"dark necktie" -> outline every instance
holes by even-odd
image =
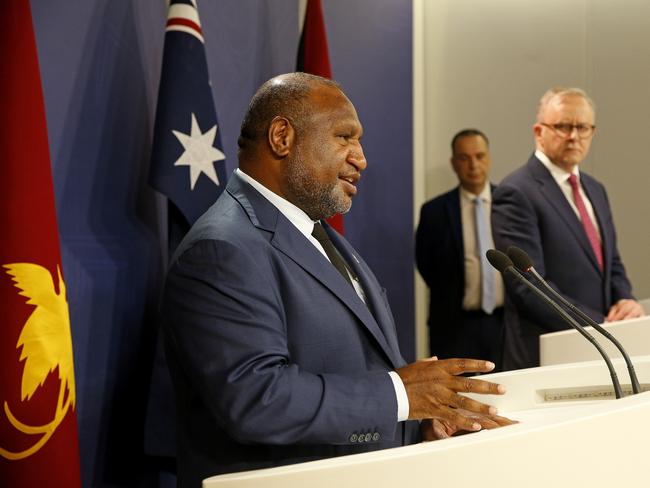
[[[589,215],[582,197],[579,191],[579,183],[575,174],[571,174],[568,180],[571,186],[575,205],[577,207],[584,230],[587,236],[596,257],[600,270],[603,271],[603,259],[602,248],[598,233],[592,220]]]
[[[312,235],[321,245],[325,251],[326,254],[332,264],[352,287],[352,283],[347,268],[348,268],[343,258],[333,244],[324,228],[320,222],[315,222],[313,232],[312,230]]]

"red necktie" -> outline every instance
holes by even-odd
[[[600,270],[603,271],[603,257],[601,243],[595,226],[588,213],[583,199],[579,191],[579,183],[575,174],[571,174],[568,180],[572,188],[572,192],[575,204],[579,212],[581,222],[596,257]]]

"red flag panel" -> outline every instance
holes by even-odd
[[[3,149],[3,161],[0,167],[0,227],[3,237],[0,241],[0,309],[2,313],[2,325],[0,329],[0,485],[14,487],[55,486],[80,487],[79,457],[75,405],[75,391],[68,309],[63,281],[43,98],[29,0],[8,0],[2,4],[5,23],[0,31],[0,48],[3,70],[0,80],[0,145]]]

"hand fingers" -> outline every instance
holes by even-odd
[[[504,426],[511,425],[518,423],[517,421],[496,415],[469,415],[465,415],[469,418],[477,422],[481,425],[482,429],[492,429]]]
[[[504,426],[511,425],[519,423],[517,420],[513,420],[508,418],[496,415],[494,415],[490,417],[494,422],[498,424],[498,426]]]
[[[506,392],[506,386],[483,380],[468,377],[454,376],[449,381],[448,387],[456,392],[463,392],[483,394],[489,394],[500,395]]]
[[[450,437],[447,431],[446,427],[442,421],[438,419],[432,419],[432,426],[433,434],[435,439],[444,439]]]
[[[621,309],[622,308],[618,303],[616,304],[615,304],[611,307],[607,316],[607,321],[613,321],[620,320],[622,316]]]
[[[426,419],[422,421],[421,426],[422,437],[424,441],[442,440],[450,437],[457,432],[457,429],[451,426],[447,421],[440,418],[433,418],[431,419]]]
[[[610,322],[624,320],[626,317],[625,313],[619,309],[619,310],[611,312],[610,313],[607,318],[607,321]]]
[[[486,415],[497,415],[497,409],[493,406],[482,403],[466,396],[455,394],[447,404],[456,408],[468,411],[474,413],[478,413]]]
[[[500,425],[496,422],[489,416],[485,416],[483,417],[470,417],[480,424],[482,429],[489,429],[498,428]]]
[[[496,415],[480,416],[474,416],[470,415],[469,417],[474,419],[481,424],[482,428],[491,429],[514,424],[518,423],[517,421]]]
[[[452,375],[449,371],[486,370],[493,367],[492,363],[479,360],[474,360],[450,359],[452,360],[420,361],[407,365],[396,370],[404,384],[409,401],[409,418],[418,419],[440,417],[437,413],[440,409],[447,409],[451,406],[489,415],[498,413],[494,408],[472,399],[456,394],[460,392],[469,392],[481,394],[505,394],[505,387],[498,384],[472,378]],[[478,430],[473,428],[465,422],[465,430]]]
[[[481,429],[481,424],[471,418],[473,412],[448,406],[446,403],[429,404],[420,416],[411,417],[424,419],[422,426],[427,436],[435,437],[437,439],[444,438],[454,434],[457,430],[477,431]]]
[[[644,314],[643,310],[639,303],[633,300],[626,300],[621,310],[622,319],[626,319],[638,317]]]
[[[455,432],[459,430],[472,431],[478,431],[482,428],[481,424],[476,417],[474,417],[462,414],[458,409],[446,407],[441,407],[439,417],[441,417],[443,423],[448,424],[448,430]]]
[[[517,421],[496,415],[488,415],[474,414],[465,410],[459,409],[452,409],[448,412],[440,411],[438,415],[443,415],[447,418],[435,418],[422,421],[422,431],[423,439],[427,441],[445,439],[459,433],[468,432],[485,429],[492,429],[514,424],[518,423]],[[466,421],[458,423],[458,417],[454,417],[453,412],[465,418]],[[465,422],[469,421],[471,429],[467,429],[468,424]]]
[[[494,370],[495,364],[489,361],[463,358],[455,358],[451,359],[437,360],[437,365],[444,368],[449,373],[453,375],[457,375],[465,373],[476,372],[488,372]]]
[[[635,300],[627,299],[622,299],[611,307],[606,320],[609,321],[615,321],[638,317],[643,315],[642,307]]]

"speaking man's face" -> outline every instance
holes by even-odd
[[[285,173],[289,200],[308,214],[314,220],[328,218],[338,213],[345,213],[350,210],[353,198],[357,192],[357,184],[363,171],[367,165],[361,144],[363,130],[354,107],[344,94],[334,87],[324,86],[315,88],[309,96],[309,101],[311,113],[303,128],[297,135],[297,140],[293,153],[286,162]]]

